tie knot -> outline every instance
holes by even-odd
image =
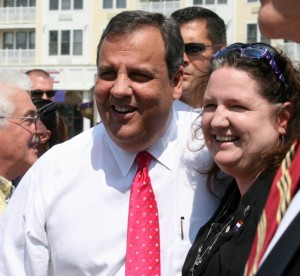
[[[148,166],[152,159],[152,155],[149,153],[145,151],[143,152],[139,152],[136,157],[136,161],[137,163],[138,169],[142,169],[146,167],[148,167]]]

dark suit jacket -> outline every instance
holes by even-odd
[[[300,212],[298,214],[291,223],[276,244],[260,268],[256,276],[264,276],[268,275],[277,276],[300,276]]]

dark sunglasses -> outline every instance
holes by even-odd
[[[56,91],[52,90],[42,91],[44,90],[31,90],[31,95],[32,97],[36,97],[41,98],[45,93],[48,99],[49,98],[56,96],[55,95]]]
[[[188,55],[193,56],[197,55],[203,52],[209,47],[217,46],[219,45],[207,45],[203,43],[186,43],[188,44],[184,44],[185,49],[185,53]]]
[[[278,79],[279,79],[284,86],[288,86],[287,85],[286,81],[279,67],[274,58],[277,52],[274,48],[267,44],[263,43],[257,43],[247,44],[239,43],[235,43],[231,45],[224,49],[220,50],[213,55],[213,58],[218,58],[227,56],[230,53],[234,51],[238,51],[239,52],[241,57],[246,57],[256,59],[265,59],[269,64],[273,70]]]

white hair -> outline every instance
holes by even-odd
[[[30,79],[26,74],[14,69],[9,69],[0,69],[0,116],[7,117],[12,116],[16,109],[15,104],[12,99],[12,98],[16,93],[20,93],[20,90],[28,94],[32,87],[32,83]],[[0,118],[0,127],[5,127],[7,124],[7,120],[4,118]]]

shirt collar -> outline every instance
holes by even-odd
[[[154,144],[147,149],[144,149],[147,151],[157,160],[163,165],[169,169],[172,169],[175,161],[174,158],[170,158],[170,154],[175,146],[176,142],[177,134],[177,130],[176,117],[174,111],[172,111],[172,115],[170,121],[166,130],[163,136]],[[111,140],[109,136],[106,131],[106,136],[105,138],[111,151],[114,158],[121,171],[123,176],[126,176],[129,172],[135,160],[137,152],[129,152],[124,150],[119,147]]]

